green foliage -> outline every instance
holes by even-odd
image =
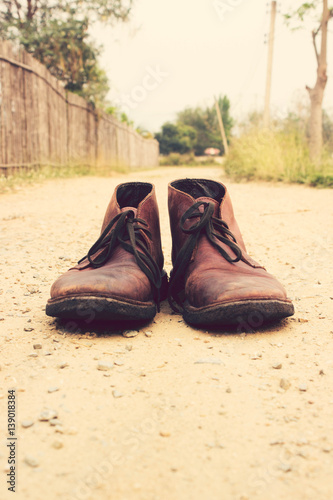
[[[88,17],[92,23],[98,20],[104,22],[113,22],[119,20],[124,21],[128,19],[132,4],[132,0],[23,0],[19,1],[15,0],[5,0],[0,3],[0,16],[1,24],[0,33],[2,37],[7,39],[9,35],[2,31],[14,28],[21,30],[26,25],[30,24],[33,19],[37,25],[47,24],[53,19],[60,19],[65,21],[72,17],[78,20],[82,20]]]
[[[182,156],[178,153],[170,153],[170,154],[164,157],[160,160],[160,165],[163,166],[178,166],[182,164]]]
[[[328,151],[332,154],[333,154],[333,116],[329,114],[326,110],[323,110],[323,139],[324,145]]]
[[[60,0],[56,1],[44,0],[7,0],[0,3],[0,38],[17,42],[48,68],[51,73],[65,84],[65,88],[82,96],[97,106],[102,105],[109,88],[106,73],[99,67],[98,60],[100,49],[89,39],[88,30],[89,23],[98,20],[109,22],[116,20],[127,20],[132,0]]]
[[[315,0],[311,2],[300,2],[300,5],[296,9],[284,14],[285,22],[286,20],[287,25],[291,26],[293,30],[299,29],[304,27],[304,22],[307,18],[311,18],[313,21],[320,22],[320,17],[322,12],[323,0]],[[333,18],[333,3],[328,7]]]
[[[211,147],[219,149],[224,153],[215,105],[204,109],[199,107],[193,109],[188,108],[178,114],[177,121],[178,125],[182,124],[193,128],[196,132],[196,139],[194,145],[194,153],[199,156],[203,155],[206,148]],[[229,114],[230,106],[230,102],[226,95],[223,97],[219,97],[218,102],[222,117],[227,138],[227,140],[230,139],[231,131],[233,125],[233,121]]]
[[[155,138],[159,141],[161,154],[166,155],[172,152],[183,154],[191,151],[194,146],[194,142],[196,138],[196,132],[194,128],[183,124],[178,124],[176,125],[168,122],[163,125],[161,132],[156,134]]]
[[[131,121],[125,112],[123,112],[121,113],[119,118],[122,123],[125,123],[130,126],[133,126],[133,121]]]
[[[193,153],[182,154],[176,153],[170,153],[169,155],[163,156],[160,160],[160,166],[197,166],[195,167],[204,166],[211,166],[217,164],[214,158],[208,157],[203,158],[205,159],[195,157]]]
[[[206,148],[211,147],[219,149],[224,153],[215,105],[205,108],[187,108],[179,113],[178,112],[176,124],[168,122],[163,125],[161,132],[154,135],[159,142],[161,154],[167,155],[173,152],[182,154],[193,151],[198,156],[203,155]],[[223,98],[219,96],[218,103],[221,111],[227,138],[230,138],[233,121],[229,114],[230,102],[225,95]]]
[[[104,71],[99,66],[97,58],[99,54],[99,50],[89,39],[87,20],[79,21],[71,18],[66,21],[58,20],[51,20],[48,24],[40,26],[39,32],[35,27],[34,20],[20,35],[20,42],[23,47],[49,69],[54,76],[65,83],[65,88],[80,95],[97,106],[102,104],[109,89],[107,77]]]
[[[319,172],[317,166],[310,161],[306,135],[289,123],[285,129],[279,129],[265,130],[254,127],[246,132],[239,138],[233,140],[229,155],[226,160],[224,166],[226,173],[236,180],[257,180],[305,183],[312,185],[332,186],[333,173],[333,157],[325,151]]]
[[[117,117],[118,113],[118,108],[115,106],[107,106],[105,109],[105,111],[108,115],[112,116]]]
[[[302,21],[304,20],[305,15],[314,10],[318,4],[318,0],[314,2],[306,2],[304,3],[298,8],[294,11],[290,13],[285,14],[284,16],[287,21],[288,21],[294,17],[296,17]]]
[[[139,126],[136,128],[136,132],[143,137],[147,139],[153,139],[154,137],[152,133],[145,129]]]
[[[46,165],[38,167],[22,168],[17,170],[7,176],[3,175],[0,175],[0,194],[15,191],[18,187],[27,185],[28,184],[39,184],[47,180],[61,178],[71,178],[88,176],[112,177],[120,173],[128,173],[128,168],[124,166],[111,165],[107,168],[96,166],[69,164],[55,167],[51,165]]]

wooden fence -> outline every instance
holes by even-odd
[[[61,83],[40,63],[24,50],[15,48],[10,42],[0,41],[0,171],[6,175],[10,172],[23,168],[29,168],[42,165],[86,165],[106,167],[118,166],[139,167],[149,167],[158,165],[159,145],[155,139],[145,139],[128,126],[99,110],[96,110],[82,98],[75,94],[66,91]]]

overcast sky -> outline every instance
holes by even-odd
[[[92,31],[93,37],[105,47],[100,63],[107,72],[112,89],[108,97],[124,109],[135,123],[155,133],[165,121],[174,119],[177,112],[188,107],[212,105],[214,95],[225,94],[231,99],[231,114],[240,119],[253,109],[262,109],[264,100],[267,62],[267,46],[264,42],[269,30],[270,3],[266,0],[136,0],[130,22],[113,27],[95,26]],[[283,0],[278,3],[280,12],[277,16],[273,66],[272,111],[283,114],[301,95],[306,100],[305,85],[315,85],[316,65],[310,30],[292,31],[285,26],[282,15],[290,4],[296,7],[302,2]],[[333,21],[331,21],[328,44],[328,78],[324,106],[332,111],[333,105]]]

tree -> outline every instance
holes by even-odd
[[[193,150],[194,144],[196,137],[196,132],[194,128],[183,124],[177,124],[177,125],[167,122],[162,127],[161,132],[156,134],[155,137],[158,141],[160,145],[160,150],[161,154],[169,155],[172,152],[177,152],[181,154],[187,153]]]
[[[26,29],[20,39],[21,45],[37,59],[48,68],[51,73],[65,84],[65,88],[80,95],[97,106],[102,104],[109,89],[108,80],[105,71],[100,68],[98,62],[99,49],[89,39],[87,20],[79,21],[72,18],[65,21],[59,20],[52,20],[40,27],[39,31],[32,29]]]
[[[56,18],[65,20],[69,17],[75,17],[78,21],[88,17],[93,22],[97,20],[104,22],[112,22],[116,20],[124,20],[128,19],[132,4],[132,0],[20,0],[3,0],[0,5],[1,36],[4,36],[3,30],[14,28],[21,29],[30,24],[33,20],[37,23],[44,23]],[[4,37],[9,38],[10,34]]]
[[[77,93],[96,105],[102,105],[109,88],[106,72],[99,67],[98,60],[100,49],[89,38],[88,29],[89,23],[98,20],[106,22],[112,22],[116,20],[127,20],[132,0],[60,0],[56,1],[44,0],[7,0],[0,3],[0,38],[12,40],[22,45],[25,49],[46,66],[53,75],[64,82],[66,89]]]
[[[203,155],[206,148],[211,147],[219,149],[224,153],[216,111],[215,105],[213,105],[204,109],[199,107],[192,109],[193,108],[188,108],[177,114],[177,124],[182,124],[194,128],[196,132],[196,140],[194,146],[194,151],[196,155]],[[218,98],[218,104],[220,108],[223,121],[227,138],[230,138],[233,121],[230,115],[230,102],[227,96],[221,97]]]
[[[317,76],[315,86],[312,88],[306,86],[310,99],[311,104],[309,124],[309,148],[311,160],[316,163],[320,162],[323,140],[323,118],[322,105],[325,89],[327,82],[327,46],[328,24],[329,20],[333,17],[333,6],[328,7],[328,0],[317,0],[310,2],[302,3],[300,7],[294,12],[285,16],[287,20],[291,20],[293,17],[303,21],[306,14],[322,6],[322,10],[320,23],[318,27],[312,31],[312,38],[317,64]],[[318,48],[317,39],[319,32],[321,35],[320,48]]]

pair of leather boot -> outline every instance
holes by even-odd
[[[294,309],[282,285],[259,264],[248,255],[234,214],[230,197],[225,186],[212,180],[198,179],[181,179],[168,184],[168,198],[170,222],[172,237],[172,259],[173,267],[169,282],[163,267],[164,262],[161,245],[159,215],[154,185],[149,183],[133,182],[118,185],[107,208],[100,236],[82,260],[74,267],[58,278],[51,288],[51,296],[46,307],[46,315],[64,318],[83,319],[88,312],[95,320],[120,321],[148,321],[154,317],[161,301],[168,297],[172,309],[183,314],[184,320],[191,324],[213,326],[240,325],[255,315],[260,324],[293,315]]]

